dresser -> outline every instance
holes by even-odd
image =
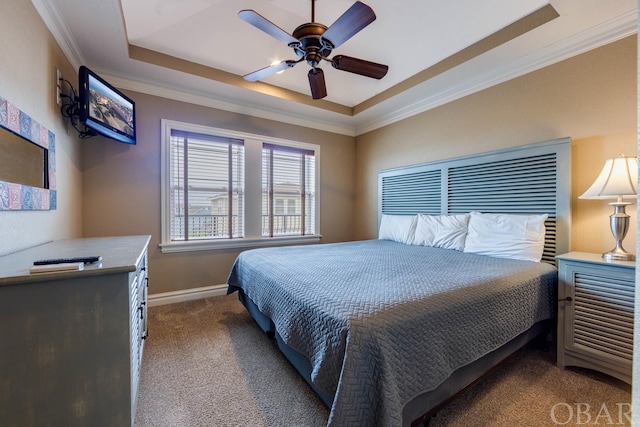
[[[2,426],[130,426],[134,424],[138,383],[144,343],[147,332],[146,317],[148,277],[147,258],[150,236],[124,236],[61,240],[0,257],[0,418]],[[99,263],[85,265],[84,270],[30,274],[29,270],[35,260],[95,255],[103,257]]]
[[[604,261],[599,254],[572,252],[557,257],[559,276],[557,363],[559,367],[576,366],[598,370],[631,384],[633,351],[634,297],[635,285],[635,262],[621,261]]]

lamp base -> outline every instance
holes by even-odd
[[[622,201],[620,196],[617,201],[609,204],[614,207],[614,212],[610,217],[610,225],[611,231],[616,242],[615,248],[608,252],[603,254],[602,257],[607,261],[633,261],[636,259],[635,255],[629,253],[622,247],[622,241],[626,235],[629,227],[629,215],[626,215],[625,207],[631,203]]]
[[[615,249],[611,251],[603,254],[602,253],[602,258],[607,261],[635,261],[637,257],[633,254],[630,254],[624,251],[616,251]]]

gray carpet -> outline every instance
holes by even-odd
[[[136,427],[260,426],[326,426],[328,410],[278,351],[273,341],[264,336],[234,295],[149,308],[149,336],[145,345],[137,407]],[[625,412],[631,399],[629,385],[597,372],[580,369],[561,370],[556,367],[554,353],[528,348],[519,352],[493,374],[442,409],[431,422],[432,427],[448,426],[537,427],[560,425],[623,425],[631,425],[625,416],[619,417],[618,403]]]

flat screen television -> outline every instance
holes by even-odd
[[[82,124],[99,134],[127,144],[136,144],[135,103],[129,98],[91,70],[82,65],[79,70],[79,119]]]

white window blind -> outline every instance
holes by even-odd
[[[161,216],[162,226],[160,247],[163,253],[280,245],[318,242],[320,238],[318,174],[320,169],[320,146],[303,142],[278,139],[242,132],[162,119],[161,180]]]
[[[316,214],[315,152],[311,150],[268,143],[263,143],[262,162],[262,236],[269,237],[299,235],[312,235],[316,233],[316,226],[315,222]]]
[[[170,139],[170,227],[171,241],[181,241],[222,238],[226,239],[243,237],[244,231],[244,149],[243,140],[172,129]]]

